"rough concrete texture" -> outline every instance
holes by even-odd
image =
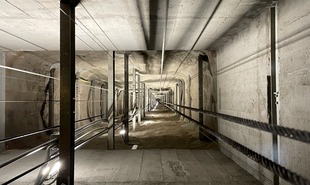
[[[5,77],[1,77],[1,79],[5,79],[5,126],[5,137],[15,136],[16,135],[38,130],[48,126],[46,122],[45,126],[41,119],[40,113],[42,106],[45,101],[45,87],[48,82],[47,78],[12,70],[6,70],[5,73],[6,73]],[[6,66],[45,75],[49,75],[50,62],[46,60],[33,55],[33,54],[25,52],[11,52],[6,54]],[[43,139],[47,139],[47,136],[43,135],[31,136],[27,142],[26,140],[14,141],[6,143],[6,147],[10,148],[13,147],[29,147],[38,144]],[[45,118],[46,114],[43,114],[43,118]],[[32,60],[33,58],[37,58],[36,60]]]
[[[279,99],[279,123],[283,126],[310,131],[310,106],[310,100],[309,96],[310,88],[310,35],[310,1],[302,0],[293,2],[288,0],[284,1],[279,1],[278,10],[278,47],[279,83],[279,90],[280,94]],[[310,145],[280,137],[280,163],[286,167],[293,170],[306,177],[310,178]]]
[[[78,5],[76,9],[76,34],[78,37],[76,40],[76,46],[77,50],[95,50],[99,51],[106,50],[160,50],[162,47],[162,40],[165,18],[166,1],[152,0],[145,0],[141,1],[131,0],[126,1],[85,1]],[[201,36],[201,38],[194,49],[201,50],[205,49],[225,32],[256,4],[264,4],[266,0],[237,0],[223,1],[211,20],[209,21],[212,13],[219,0],[197,0],[193,1],[183,0],[174,0],[169,2],[169,7],[167,20],[166,45],[166,49],[171,50],[190,50],[208,21],[210,23]],[[52,1],[42,1],[26,0],[22,1],[12,0],[10,1],[0,1],[0,35],[1,41],[0,48],[7,50],[31,51],[46,50],[59,50],[59,33],[60,28],[59,23],[59,3]]]
[[[138,149],[207,149],[213,146],[217,145],[211,142],[200,141],[198,136],[199,134],[198,130],[198,126],[193,123],[190,123],[186,120],[180,119],[180,115],[176,114],[169,109],[163,106],[164,105],[159,105],[155,110],[146,113],[146,117],[142,120],[141,124],[137,127],[135,131],[132,131],[132,124],[130,125],[129,140],[130,140],[129,144],[125,144],[122,137],[119,133],[121,129],[116,130],[116,149],[131,149],[133,145],[138,145]],[[103,149],[107,148],[107,141],[108,137],[106,133],[105,135],[96,139],[87,144],[82,147],[84,149]]]
[[[134,185],[197,185],[221,185],[225,184],[230,185],[249,185],[247,184],[257,185],[261,184],[252,176],[215,148],[211,148],[206,150],[179,150],[175,149],[155,150],[116,150],[112,151],[102,150],[78,150],[75,155],[76,160],[75,167],[75,184],[82,185],[98,184],[113,185],[119,185],[123,184]],[[40,152],[32,156],[8,167],[8,169],[0,169],[0,184],[15,176],[17,172],[22,172],[28,168],[35,166],[36,162],[44,160],[44,152]],[[17,184],[28,185],[32,184],[38,173],[38,169],[13,183]],[[4,161],[22,152],[9,150],[0,154],[0,160]]]
[[[270,21],[270,14],[267,8],[259,17],[254,19],[248,27],[240,32],[230,40],[224,46],[219,48],[217,53],[218,61],[218,69],[217,73],[218,79],[218,112],[265,122],[268,122],[267,97],[267,75],[270,75]],[[278,106],[279,112],[279,121],[280,125],[309,131],[309,100],[308,96],[310,79],[309,78],[309,36],[309,1],[279,1],[277,16],[278,54],[278,75],[280,97]],[[261,154],[272,160],[272,146],[271,134],[262,132],[219,119],[218,127],[220,132],[236,141]],[[310,177],[309,164],[310,147],[306,144],[280,137],[280,147],[279,152],[280,160],[280,164],[308,178]],[[262,182],[266,184],[270,183],[272,179],[272,174],[240,154],[223,143],[221,143],[223,151]],[[288,184],[282,180],[281,184]]]
[[[7,109],[6,114],[7,124],[6,128],[7,130],[6,137],[13,136],[24,133],[41,129],[51,125],[59,125],[59,102],[60,98],[59,79],[60,75],[59,64],[59,52],[7,52],[7,66],[49,76],[51,67],[55,69],[54,75],[56,79],[54,81],[54,102],[49,102],[47,86],[49,79],[31,74],[9,70],[5,79],[7,83],[6,99]],[[179,83],[178,94],[179,103],[183,104],[188,104],[189,99],[186,90],[188,91],[188,76],[191,75],[191,94],[193,107],[198,107],[198,102],[197,59],[199,55],[208,55],[207,51],[195,51],[191,52],[183,51],[167,51],[162,80],[160,80],[160,59],[161,53],[157,51],[145,51],[143,52],[132,52],[129,57],[130,61],[129,70],[129,74],[132,75],[132,68],[135,67],[141,75],[141,82],[145,82],[146,88],[159,89],[161,85],[163,88],[172,87],[171,90],[175,91],[175,84]],[[108,54],[105,52],[88,52],[77,52],[76,63],[76,72],[77,76],[76,85],[76,120],[83,119],[89,117],[100,115],[102,110],[105,115],[107,108],[107,62]],[[123,77],[123,55],[120,51],[116,56],[116,81],[117,89],[116,100],[117,102],[116,107],[118,115],[122,113]],[[205,108],[211,111],[213,92],[209,90],[213,89],[213,79],[211,69],[209,65],[214,66],[210,61],[204,68],[205,95]],[[40,136],[29,138],[37,142],[26,142],[8,143],[6,146],[29,147],[46,138],[44,134]],[[53,103],[54,105],[54,123],[48,123],[48,116],[49,103]],[[94,118],[77,123],[77,126],[80,126],[98,118]],[[198,114],[192,113],[193,118],[198,119]],[[43,121],[41,118],[40,111],[43,111]],[[211,123],[212,119],[206,122]],[[130,89],[133,89],[130,83]],[[22,106],[16,106],[17,104]]]
[[[218,50],[217,57],[218,67],[217,65],[218,95],[218,112],[230,115],[266,122],[268,122],[267,101],[267,76],[270,70],[269,64],[269,55],[268,48],[270,44],[269,33],[269,13],[267,9],[261,16],[253,20],[249,26]],[[229,137],[243,145],[265,156],[272,160],[272,135],[264,132],[219,119],[218,122],[218,128],[219,132]],[[271,173],[260,166],[255,164],[249,163],[247,157],[236,153],[232,148],[226,146],[220,142],[223,146],[221,151],[225,152],[244,168],[248,169],[250,165],[255,170],[251,170],[254,176],[259,179],[263,175],[268,179],[272,179]],[[260,179],[267,184],[271,182],[265,179]]]

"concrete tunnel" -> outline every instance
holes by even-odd
[[[126,184],[130,185],[155,184],[175,185],[180,184],[208,184],[212,185],[229,184],[243,185],[252,184],[267,184],[280,185],[295,184],[310,185],[310,97],[310,0],[191,0],[119,0],[115,1],[77,0],[5,0],[0,3],[0,184],[104,184],[111,185]]]

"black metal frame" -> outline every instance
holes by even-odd
[[[203,103],[204,105],[203,96],[203,64],[203,59],[201,55],[199,55],[198,60],[198,99],[199,97],[198,105],[200,110],[203,110]],[[205,140],[207,139],[204,133],[203,134],[204,130],[203,129],[199,127],[199,139],[201,140]],[[203,119],[204,115],[201,113],[199,113],[199,120],[200,124],[203,124]]]
[[[76,5],[81,1],[77,0],[60,0],[60,6],[61,10],[60,11],[60,135],[59,142],[60,162],[62,163],[62,167],[59,172],[57,179],[57,184],[62,185],[62,184],[69,185],[74,184],[74,151],[75,145],[74,141],[75,137],[75,113],[74,115],[75,107],[75,40],[75,9]]]
[[[112,53],[112,55],[109,54],[108,65],[109,68],[108,73],[109,71],[108,78],[108,105],[110,106],[108,110],[108,126],[113,128],[114,129],[110,129],[108,133],[108,149],[115,149],[115,51],[111,51]],[[111,60],[110,58],[111,56]]]
[[[276,67],[276,20],[276,5],[272,5],[270,8],[270,32],[271,32],[270,36],[271,46],[271,74],[270,78],[271,82],[270,86],[271,108],[270,113],[271,120],[271,124],[276,125],[277,125],[277,95],[276,84],[277,86],[276,72],[277,68]],[[279,161],[278,156],[279,149],[278,142],[278,136],[275,134],[272,135],[273,156],[273,160],[277,162]],[[279,177],[276,175],[273,177],[274,185],[278,185],[279,183]]]
[[[128,116],[129,110],[129,73],[128,69],[129,67],[128,56],[129,58],[128,54],[124,54],[124,90],[123,97],[124,95],[123,102],[124,102],[123,105],[124,106],[123,109],[124,113],[123,113],[125,118],[123,121],[125,133],[124,136],[125,143],[129,143],[129,114]]]

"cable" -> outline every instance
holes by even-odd
[[[16,68],[6,66],[2,65],[0,65],[0,69],[1,68],[9,70],[20,72],[33,75],[42,77],[56,80],[60,80],[60,79],[53,77],[45,75],[38,73],[28,71]]]
[[[117,51],[118,49],[108,36],[103,30],[99,24],[97,22],[86,8],[82,3],[81,1],[80,3],[81,5],[89,15],[96,24],[108,39],[115,48]]]
[[[179,106],[179,107],[195,111],[206,115],[211,117],[218,118],[219,118],[236,123],[242,125],[254,128],[274,134],[276,134],[282,136],[309,144],[310,142],[310,132],[291,128],[285,127],[278,125],[274,125],[258,121],[247,119],[229,115],[204,110],[200,110],[196,108],[188,107],[170,103],[166,103],[164,104]]]
[[[203,129],[218,139],[230,145],[254,161],[258,163],[267,169],[278,175],[280,177],[286,180],[291,183],[298,185],[310,185],[310,181],[301,176],[294,172],[293,172],[277,163],[274,162],[265,157],[246,147],[227,137],[219,133],[204,125],[190,117],[180,112],[173,108],[175,112],[176,112],[191,121],[199,125],[199,127]],[[169,105],[164,105],[167,106]]]

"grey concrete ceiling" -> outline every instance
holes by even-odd
[[[207,50],[215,50],[247,25],[251,20],[268,6],[267,0],[168,0],[168,9],[166,39],[166,49],[163,76],[163,85],[160,81],[160,65],[164,26],[166,18],[165,11],[167,0],[84,0],[76,7],[76,32],[77,66],[77,70],[85,78],[107,80],[107,50],[117,50],[116,81],[123,81],[123,51],[136,51],[130,54],[130,67],[136,67],[142,74],[142,81],[148,82],[148,88],[170,87],[176,80],[186,79],[190,76],[195,76],[197,56],[201,53],[205,54]],[[21,51],[40,51],[35,53],[36,56],[53,63],[59,62],[59,27],[60,4],[58,0],[1,0],[0,5],[0,50]]]
[[[161,50],[165,17],[166,0],[84,0],[77,6],[76,13],[76,46],[77,50],[143,50]],[[267,4],[260,0],[223,0],[220,4],[213,17],[210,19],[212,12],[215,10],[218,0],[170,0],[168,7],[166,46],[166,50],[190,50],[201,33],[201,36],[193,50],[200,50],[210,49],[214,43],[230,29],[241,18],[255,6],[259,4]],[[59,50],[59,26],[60,4],[58,0],[2,0],[0,3],[0,46],[3,50],[17,50],[21,51],[26,50]],[[202,31],[207,23],[206,30]]]

